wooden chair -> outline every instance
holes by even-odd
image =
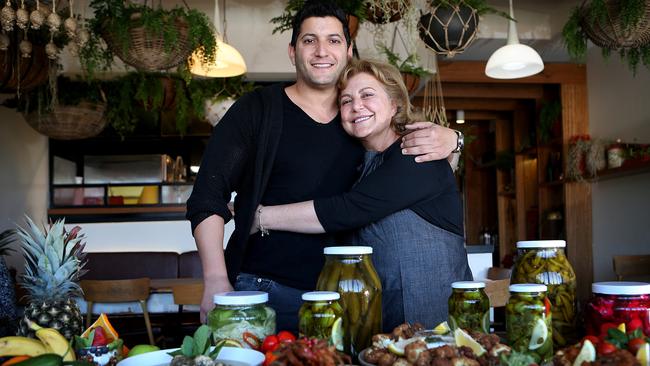
[[[176,285],[172,287],[173,299],[175,304],[179,306],[179,312],[182,312],[183,305],[200,305],[202,299],[203,289],[203,283],[198,283],[196,284],[192,284]]]
[[[623,256],[613,256],[613,267],[619,281],[625,280],[630,280],[630,276],[641,279],[650,280],[650,255],[627,255]]]
[[[142,309],[149,341],[151,345],[155,344],[150,320],[146,302],[149,296],[150,288],[150,278],[139,278],[137,279],[115,280],[84,280],[79,281],[84,293],[84,298],[87,303],[87,309],[86,328],[91,327],[92,309],[94,303],[139,302]]]

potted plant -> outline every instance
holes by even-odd
[[[376,24],[385,24],[397,21],[403,18],[403,15],[409,11],[412,6],[410,0],[366,0],[366,19],[370,22]]]
[[[380,50],[387,57],[387,62],[398,68],[402,75],[409,94],[416,92],[419,88],[421,80],[431,75],[430,72],[418,65],[417,60],[418,62],[417,54],[411,54],[402,60],[399,55],[392,51],[387,46],[381,46]]]
[[[646,1],[626,0],[590,0],[575,8],[563,29],[562,34],[566,47],[571,57],[578,60],[585,60],[588,39],[601,48],[603,57],[607,57],[613,52],[618,52],[621,60],[627,64],[634,74],[640,62],[650,69],[650,28],[650,2]]]
[[[561,104],[559,100],[552,100],[554,101],[543,102],[540,112],[539,137],[541,143],[546,143],[554,138],[561,137],[561,128],[560,124],[561,108]]]
[[[238,98],[254,89],[254,84],[250,82],[245,82],[243,76],[227,78],[218,78],[194,80],[189,84],[189,96],[192,103],[194,115],[198,118],[205,119],[212,125],[216,125],[227,111],[234,103]]]
[[[367,14],[367,8],[364,0],[335,0],[335,3],[349,16],[348,20],[351,39],[355,37],[357,32],[359,23],[365,21]],[[282,14],[271,19],[271,23],[275,24],[276,26],[273,31],[273,35],[277,32],[281,33],[292,29],[292,20],[296,13],[304,6],[305,0],[289,0]]]
[[[93,60],[109,60],[114,54],[127,64],[143,71],[159,71],[185,64],[189,55],[198,48],[204,48],[202,53],[205,62],[213,61],[216,42],[214,30],[206,15],[197,10],[178,7],[168,10],[161,7],[151,7],[122,0],[91,0],[90,5],[94,12],[94,17],[89,22],[91,30],[105,40],[109,47],[103,49],[99,42],[89,42],[84,46],[92,48],[81,51],[94,56]],[[91,68],[98,64],[85,62],[85,68]]]

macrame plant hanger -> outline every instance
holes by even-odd
[[[440,69],[439,67],[436,53],[432,52],[428,52],[429,64],[435,65],[435,71],[431,79],[426,84],[424,90],[423,107],[423,111],[425,119],[441,125],[445,127],[449,126],[446,115],[440,77]]]

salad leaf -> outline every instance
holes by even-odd
[[[207,326],[201,326],[195,331],[193,339],[194,343],[194,348],[199,355],[205,355],[211,344],[210,343],[211,329]]]

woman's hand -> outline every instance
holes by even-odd
[[[207,315],[215,306],[213,296],[218,293],[233,291],[233,288],[229,281],[227,277],[223,279],[213,280],[204,280],[204,288],[202,300],[200,306],[200,319],[201,323],[206,324],[207,322]]]
[[[428,122],[417,122],[405,125],[406,129],[413,131],[402,137],[402,153],[405,155],[416,155],[415,162],[426,162],[436,160],[446,159],[457,146],[458,137],[454,130],[435,124]]]

